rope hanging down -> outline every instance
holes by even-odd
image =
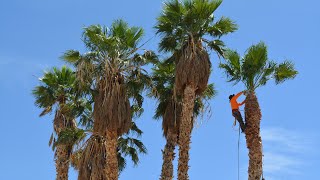
[[[239,127],[238,132],[238,136],[237,151],[237,164],[238,168],[237,166],[238,170],[237,168],[238,172],[238,180],[240,180],[240,164],[239,166],[240,162],[239,164],[240,160],[239,152],[240,150],[240,133],[241,135],[240,130],[240,124]],[[260,180],[265,180],[263,171],[263,167],[262,169],[262,179]],[[236,118],[235,121],[233,125],[234,127],[236,124]],[[262,145],[262,149],[263,151],[263,147]],[[262,164],[263,166],[263,161]]]
[[[240,176],[239,167],[239,158],[240,160],[239,156],[240,142],[240,126],[239,124],[239,128],[238,132],[239,130],[238,137],[238,155],[237,153],[238,159],[238,180],[240,180]]]

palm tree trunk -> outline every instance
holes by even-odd
[[[189,178],[188,174],[189,164],[188,166],[189,158],[189,152],[191,140],[192,122],[193,110],[194,106],[195,94],[195,90],[194,86],[189,84],[185,87],[182,102],[182,112],[180,128],[179,133],[179,141],[178,139],[179,151],[178,172],[178,180],[188,180]]]
[[[56,176],[56,180],[68,180],[69,161],[70,155],[69,149],[67,145],[58,145],[56,148],[55,155],[56,171],[57,175]]]
[[[56,180],[68,180],[68,175],[70,160],[70,155],[72,150],[72,146],[61,144],[56,146],[55,155],[56,175]],[[75,119],[69,119],[64,116],[62,112],[60,112],[61,108],[58,112],[57,110],[54,121],[54,128],[55,132],[59,135],[61,132],[67,128],[76,128],[76,123]],[[61,107],[66,102],[62,102],[59,106]]]
[[[174,152],[177,141],[177,135],[170,130],[168,130],[168,134],[167,136],[165,148],[163,154],[163,162],[161,176],[160,180],[172,180],[173,178],[173,161],[175,157],[175,153]]]
[[[251,93],[247,95],[246,100],[245,112],[246,126],[247,126],[245,131],[246,137],[247,147],[249,151],[249,157],[248,178],[250,180],[259,180],[261,179],[262,171],[262,142],[260,134],[260,130],[261,112],[257,98],[254,92],[251,92]]]
[[[118,180],[118,168],[117,149],[117,141],[118,137],[117,135],[117,131],[107,131],[106,138],[106,147],[107,153],[106,158],[107,162],[106,164],[106,168],[105,173],[106,171],[107,180]]]

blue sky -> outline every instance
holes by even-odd
[[[154,36],[155,17],[161,12],[162,1],[158,0],[113,1],[101,0],[54,1],[28,0],[1,0],[0,5],[0,97],[1,129],[0,160],[0,180],[19,180],[23,179],[34,180],[55,179],[55,170],[52,150],[47,146],[52,129],[52,115],[42,118],[37,117],[41,111],[34,106],[34,99],[31,95],[32,88],[38,84],[38,77],[42,76],[43,71],[53,66],[62,67],[63,63],[58,57],[67,49],[85,50],[80,39],[83,26],[94,24],[110,25],[113,20],[123,17],[130,25],[143,26],[146,32],[145,41]],[[257,91],[262,113],[262,137],[264,145],[264,167],[266,180],[277,180],[288,179],[295,180],[320,178],[318,174],[320,159],[319,151],[320,125],[318,109],[320,99],[318,95],[320,91],[318,70],[320,65],[317,54],[320,50],[320,13],[318,9],[320,3],[315,0],[296,1],[282,0],[259,1],[255,0],[225,0],[217,12],[217,16],[228,16],[237,22],[239,30],[223,39],[231,49],[236,49],[242,54],[251,45],[263,40],[269,46],[269,58],[278,61],[291,59],[300,73],[295,80],[276,86],[271,82]],[[228,102],[228,95],[243,90],[241,85],[233,86],[225,82],[224,74],[217,68],[218,58],[212,53],[212,60],[214,68],[210,81],[215,83],[218,93],[217,97],[210,102],[212,113],[199,119],[192,135],[190,179],[221,179],[229,180],[237,178],[237,130],[232,128],[233,120]],[[148,155],[142,156],[140,165],[136,167],[129,163],[126,170],[120,175],[121,180],[139,179],[150,180],[158,179],[161,170],[162,158],[161,150],[165,143],[161,130],[161,122],[152,120],[155,104],[153,99],[145,99],[145,113],[137,122],[144,132],[142,139],[148,149]],[[248,159],[244,136],[240,138],[240,179],[246,179]],[[153,50],[157,49],[158,38],[154,38],[145,46]],[[77,179],[76,171],[70,170],[70,180]]]

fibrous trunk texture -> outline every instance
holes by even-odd
[[[178,95],[182,95],[186,86],[192,83],[196,89],[196,94],[199,95],[204,92],[207,86],[210,73],[211,64],[210,61],[209,56],[205,49],[202,47],[201,42],[195,42],[191,40],[183,47],[181,56],[180,56],[176,65],[175,80],[175,90]],[[193,39],[191,36],[190,39]]]
[[[107,142],[106,140],[107,154],[106,158],[107,162],[105,172],[106,172],[107,180],[118,180],[118,168],[117,149],[117,142],[118,137],[117,135],[117,131],[108,131],[106,136]]]
[[[177,135],[179,134],[180,122],[181,118],[182,104],[181,102],[176,102],[173,97],[168,103],[163,116],[162,127],[163,131],[163,135],[167,138],[169,129],[171,132],[172,133]]]
[[[173,131],[169,130],[168,130],[166,138],[166,144],[163,153],[163,162],[161,175],[160,180],[172,180],[173,178],[173,161],[175,157],[175,152],[174,154],[175,147],[177,143],[177,134],[171,132]]]
[[[56,180],[68,180],[69,161],[70,155],[70,148],[66,145],[58,145],[56,148],[55,155],[56,159],[55,157],[56,173]]]
[[[251,93],[247,95],[246,100],[245,112],[246,124],[246,131],[245,129],[247,147],[249,151],[249,157],[248,178],[250,180],[260,180],[262,175],[262,157],[263,159],[262,150],[262,142],[260,134],[260,130],[261,112],[257,98],[254,92],[251,92]]]
[[[56,146],[55,155],[56,175],[56,179],[59,180],[68,180],[69,162],[72,149],[72,146],[69,145],[59,144]],[[57,111],[55,115],[54,122],[54,129],[58,137],[60,133],[67,128],[76,128],[76,123],[74,119],[70,118],[68,118],[66,110],[66,108],[63,108],[63,105],[60,105],[60,110]]]
[[[189,164],[188,166],[189,158],[189,151],[190,147],[191,139],[192,124],[194,103],[195,97],[195,89],[193,85],[187,85],[184,91],[184,92],[182,100],[182,111],[181,122],[180,126],[178,143],[179,147],[179,151],[178,172],[178,180],[188,180],[189,178],[188,174]]]
[[[106,141],[104,137],[102,136],[97,135],[93,135],[87,140],[85,148],[83,152],[82,157],[79,164],[80,168],[79,169],[79,173],[78,180],[107,180],[105,171],[104,171],[106,164]]]
[[[131,109],[130,104],[125,86],[122,81],[123,81],[120,75],[113,75],[112,73],[106,77],[100,80],[98,84],[98,92],[95,96],[94,101],[94,109],[93,113],[95,121],[94,122],[94,132],[96,132],[100,135],[106,135],[106,130],[111,131],[117,131],[118,135],[122,135],[122,134],[127,132],[130,128],[132,119],[131,114]]]

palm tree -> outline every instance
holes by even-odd
[[[157,63],[155,68],[153,68],[153,85],[154,85],[153,89],[149,95],[157,99],[158,99],[158,105],[154,117],[156,119],[163,118],[162,124],[163,134],[166,139],[166,144],[164,148],[163,155],[163,162],[160,180],[173,180],[173,161],[175,157],[174,151],[178,141],[179,137],[179,127],[181,119],[181,109],[182,111],[181,97],[175,98],[173,94],[174,80],[174,63],[172,57],[165,61]],[[215,96],[216,92],[214,88],[213,84],[210,84],[202,95],[196,97],[195,104],[193,111],[194,117],[197,117],[200,113],[204,111],[205,106],[203,100],[208,100]],[[193,124],[194,119],[193,117],[192,124]]]
[[[298,73],[294,68],[293,63],[287,60],[278,64],[268,59],[267,47],[262,41],[256,45],[250,46],[242,59],[236,51],[228,50],[225,54],[226,62],[219,65],[226,73],[228,78],[228,82],[235,82],[235,84],[242,82],[246,86],[247,90],[245,110],[246,128],[245,133],[246,137],[247,147],[249,150],[249,165],[248,172],[249,180],[260,180],[262,173],[262,142],[260,132],[261,110],[256,95],[255,90],[259,87],[264,86],[270,79],[274,79],[276,84],[280,84],[289,79],[293,79]]]
[[[207,47],[223,56],[224,44],[219,37],[235,31],[238,27],[229,18],[223,17],[214,22],[215,18],[213,14],[216,9],[220,6],[222,0],[184,0],[182,3],[177,0],[172,0],[165,3],[162,14],[158,17],[158,21],[156,27],[157,33],[163,35],[159,46],[161,51],[170,52],[175,56],[176,62],[175,76],[174,95],[178,95],[182,96],[182,114],[179,135],[179,148],[178,179],[183,180],[188,179],[190,139],[191,139],[193,107],[196,95],[201,95],[207,86],[210,73],[210,61]]]
[[[145,87],[145,83],[150,81],[145,71],[141,67],[145,65],[156,58],[155,54],[150,51],[146,51],[141,55],[137,53],[139,49],[138,45],[141,40],[143,33],[143,29],[138,27],[129,27],[127,23],[121,20],[117,20],[112,25],[110,29],[99,25],[94,25],[84,28],[83,41],[89,52],[81,55],[79,51],[69,50],[63,55],[63,59],[71,63],[76,67],[77,77],[81,89],[92,91],[94,104],[93,113],[94,124],[92,136],[89,138],[88,143],[84,152],[86,157],[82,162],[79,174],[79,179],[103,179],[114,180],[118,179],[118,169],[117,148],[118,138],[129,131],[131,125],[133,114],[131,109],[141,110],[143,98],[141,94]],[[131,97],[133,105],[130,105],[129,99]],[[138,116],[141,112],[137,111]],[[106,157],[103,156],[105,151]]]
[[[154,86],[149,96],[156,98],[159,102],[154,116],[155,119],[163,118],[162,123],[163,134],[166,140],[166,144],[163,153],[163,161],[160,179],[163,180],[173,180],[173,161],[175,157],[174,151],[178,141],[178,131],[179,127],[181,108],[181,103],[175,103],[173,95],[174,71],[174,63],[170,63],[164,62],[163,63],[159,62],[153,70],[153,76]]]
[[[55,110],[55,115],[53,123],[54,127],[54,132],[50,139],[49,145],[53,144],[53,149],[55,149],[55,153],[56,173],[57,171],[56,180],[68,180],[69,159],[72,146],[66,145],[59,145],[55,146],[52,142],[56,141],[54,136],[59,136],[61,132],[68,128],[76,128],[75,114],[73,113],[69,103],[74,98],[74,94],[73,90],[75,83],[75,75],[73,71],[65,66],[60,69],[54,67],[51,72],[46,72],[42,78],[40,78],[41,85],[34,87],[33,94],[36,99],[35,104],[40,108],[44,108],[40,116],[43,116]]]

